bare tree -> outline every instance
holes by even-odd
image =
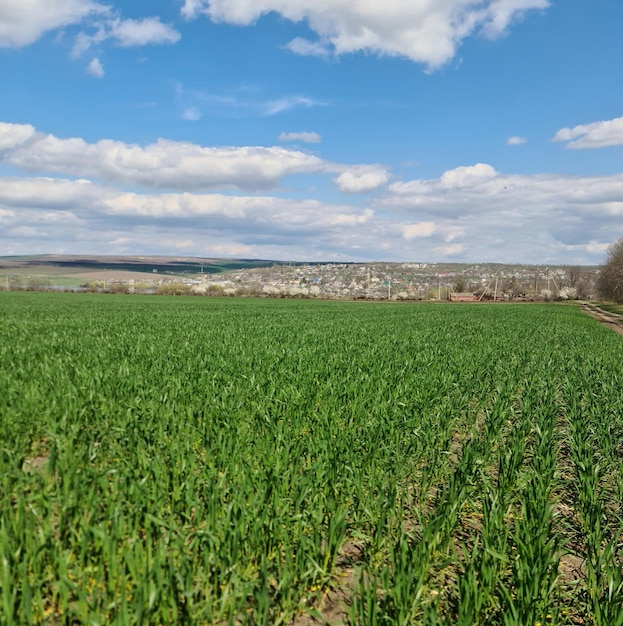
[[[617,302],[623,302],[623,238],[610,245],[605,263],[601,266],[597,283],[597,290],[601,298],[607,299]]]
[[[570,266],[567,271],[568,282],[570,287],[577,287],[578,282],[583,278],[582,268],[578,266]]]

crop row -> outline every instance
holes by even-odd
[[[93,295],[8,293],[0,295],[0,569],[0,624],[83,623],[294,624],[324,619],[353,624],[618,624],[623,596],[620,547],[623,476],[619,443],[623,430],[621,340],[571,306],[541,305],[461,306],[127,297]]]

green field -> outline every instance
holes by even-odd
[[[512,626],[555,624],[623,625],[623,591],[621,541],[623,489],[623,339],[571,305],[417,305],[0,292],[0,624],[354,624],[486,624]]]

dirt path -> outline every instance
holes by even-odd
[[[623,316],[606,311],[593,304],[586,302],[581,304],[584,311],[602,323],[621,335],[623,335]]]

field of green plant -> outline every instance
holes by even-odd
[[[0,292],[0,624],[337,624],[368,625],[419,624],[532,626],[550,624],[623,625],[622,531],[623,517],[623,339],[571,305],[507,305],[385,304]]]

